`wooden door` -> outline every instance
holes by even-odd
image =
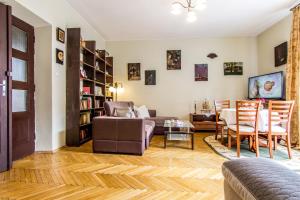
[[[34,153],[35,148],[35,122],[34,99],[34,28],[30,25],[19,19],[13,16],[12,19],[12,127],[12,147],[13,161]]]
[[[2,172],[10,169],[12,161],[11,156],[11,103],[10,105],[11,97],[11,80],[10,76],[11,66],[11,40],[10,36],[11,18],[11,8],[0,3],[0,31],[1,29],[0,38],[0,172]]]

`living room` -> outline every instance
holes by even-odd
[[[108,1],[100,0],[5,0],[1,2],[0,25],[3,31],[1,38],[1,90],[1,133],[0,198],[9,199],[180,199],[277,199],[282,195],[286,199],[298,199],[300,162],[298,116],[299,88],[297,82],[299,78],[299,1],[293,0],[238,1],[198,0],[134,1],[130,3],[119,0]],[[263,176],[262,170],[285,173],[286,178],[267,173]],[[21,42],[25,37],[27,50]],[[282,188],[277,192],[272,192],[275,187]],[[21,68],[26,61],[27,71]],[[265,192],[258,191],[263,187]]]

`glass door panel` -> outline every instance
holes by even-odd
[[[12,60],[12,80],[15,81],[27,82],[27,61],[26,61],[19,59],[13,57]]]
[[[27,33],[20,29],[14,26],[12,26],[12,48],[18,50],[22,52],[27,52]]]

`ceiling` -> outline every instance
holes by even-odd
[[[128,40],[141,40],[183,38],[216,37],[232,37],[255,36],[286,16],[290,13],[289,9],[299,1],[296,0],[207,0],[207,8],[203,11],[197,11],[198,20],[193,23],[186,22],[186,13],[176,16],[170,13],[173,0],[78,0],[66,0],[107,40],[113,41]],[[185,2],[185,0],[179,0],[177,1]]]

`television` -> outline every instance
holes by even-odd
[[[284,99],[284,78],[282,70],[281,72],[277,72],[258,76],[252,77],[249,78],[248,85],[248,98],[251,99],[257,99],[261,98],[266,99]]]

